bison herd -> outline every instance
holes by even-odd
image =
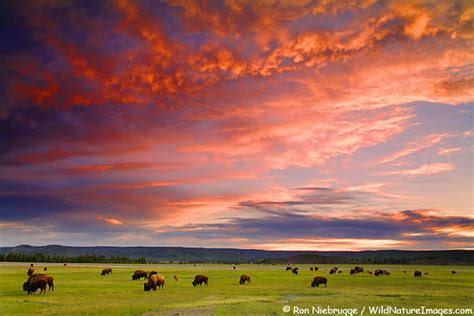
[[[28,277],[27,281],[23,283],[23,290],[29,294],[33,294],[40,288],[40,294],[46,292],[47,285],[50,291],[54,291],[54,279],[52,276],[45,274],[35,274],[33,264],[31,264],[27,272]],[[164,276],[155,271],[147,272],[143,270],[135,270],[132,276],[132,280],[139,280],[142,278],[147,281],[143,285],[145,291],[160,289],[164,289],[165,280]],[[192,283],[193,287],[205,285],[208,286],[209,278],[204,275],[196,275]],[[319,287],[322,283],[327,288],[327,278],[322,276],[315,276],[311,284],[311,287]],[[390,275],[389,271],[382,269],[377,269],[373,271],[367,271],[368,274],[376,276]],[[239,284],[242,285],[252,282],[250,276],[245,274],[240,276]],[[352,275],[364,272],[364,268],[357,266],[350,269],[350,275]],[[299,268],[287,266],[285,271],[292,271],[293,274],[298,275]],[[329,269],[329,274],[340,274],[343,272],[337,267]],[[101,276],[105,276],[112,273],[112,268],[104,268],[101,272]],[[415,278],[421,278],[423,273],[417,269],[413,274]],[[311,267],[309,271],[319,271],[318,267]],[[178,277],[174,274],[173,279],[178,282]],[[451,274],[457,274],[457,272],[453,270]],[[43,271],[47,271],[46,266]],[[406,275],[406,270],[402,272]],[[428,275],[428,271],[423,274]]]

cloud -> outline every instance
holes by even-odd
[[[104,218],[99,216],[98,218],[97,216],[97,219],[111,225],[123,225],[123,222],[117,219],[111,218]]]
[[[434,163],[430,164],[424,164],[419,167],[415,169],[400,170],[388,171],[379,174],[382,175],[398,175],[411,176],[409,177],[416,176],[423,176],[432,175],[440,173],[447,172],[451,171],[455,169],[454,165],[450,163]]]
[[[437,153],[441,156],[449,156],[453,154],[462,150],[464,148],[460,147],[453,147],[451,148],[440,148]]]

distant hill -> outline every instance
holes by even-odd
[[[396,263],[403,264],[443,264],[474,265],[474,251],[466,250],[413,251],[391,250],[363,251],[358,252],[352,251],[272,251],[245,249],[208,248],[166,247],[108,247],[104,246],[90,247],[76,247],[56,245],[38,246],[20,245],[15,247],[0,247],[0,254],[4,258],[6,254],[21,254],[29,256],[36,254],[53,257],[76,257],[88,255],[109,257],[146,258],[146,262],[182,262],[191,263],[195,262],[212,263],[247,263],[251,262],[272,264],[277,263],[362,263],[392,264]]]

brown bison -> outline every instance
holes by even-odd
[[[148,275],[149,274],[145,271],[141,270],[136,270],[132,276],[132,280],[138,280],[142,278],[146,279]]]
[[[298,275],[298,267],[296,267],[292,269],[292,273],[296,275]]]
[[[248,282],[248,283],[252,283],[251,282],[250,276],[246,275],[241,275],[240,278],[239,284],[242,285]]]
[[[319,287],[320,284],[324,284],[326,288],[327,286],[327,278],[320,276],[315,276],[313,280],[311,286],[312,287]]]
[[[293,269],[289,266],[287,266],[285,271],[288,271]]]
[[[46,279],[47,285],[48,285],[48,289],[54,291],[54,278],[51,276],[44,274],[33,274],[28,278],[26,282],[23,283],[23,290],[27,292],[32,279],[39,278]]]
[[[67,265],[65,262],[63,266],[66,267]]]
[[[40,289],[40,295],[41,293],[45,294],[46,290],[46,286],[48,283],[47,279],[45,278],[39,277],[35,277],[31,279],[28,284],[27,289],[28,294],[36,293],[37,289]]]
[[[165,281],[164,277],[162,275],[154,274],[153,274],[148,277],[148,282],[144,283],[144,291],[150,291],[152,288],[155,292],[157,288],[157,287],[162,289],[163,291]]]
[[[313,267],[310,267],[310,271],[314,271]]]
[[[152,271],[148,273],[148,277],[152,276],[150,275],[158,274],[156,271]]]
[[[383,274],[386,275],[390,275],[390,272],[386,270],[383,270]]]
[[[175,281],[178,281],[178,278],[175,274],[173,277]]]
[[[414,277],[421,277],[422,276],[422,272],[417,270],[418,271],[414,271]]]
[[[368,274],[372,275],[372,271],[367,271]]]
[[[404,271],[402,272],[405,274],[408,272]]]
[[[340,270],[339,269],[338,274],[342,274],[342,271]]]
[[[314,267],[314,271],[318,271],[320,269],[318,267]]]
[[[43,267],[45,268],[42,270],[47,271],[47,267]]]
[[[350,275],[352,275],[357,273],[355,269],[350,269]]]
[[[356,266],[354,269],[356,272],[356,273],[360,273],[365,271],[364,270],[363,267]]]
[[[330,270],[329,273],[331,275],[337,272],[337,270],[333,268],[333,269]]]
[[[111,273],[112,273],[112,269],[110,268],[106,268],[102,270],[101,275],[102,276],[107,275]]]
[[[424,274],[424,275],[428,275],[430,273],[427,272],[425,273]]]
[[[380,269],[376,269],[374,272],[375,277],[376,276],[379,276],[380,274],[380,276],[384,274],[384,271]]]
[[[450,272],[453,274],[453,275],[457,273],[457,272],[453,270],[453,271]]]
[[[30,266],[30,267],[27,272],[27,275],[30,276],[34,273],[34,268]]]
[[[208,277],[203,275],[196,275],[194,281],[192,283],[194,287],[197,285],[202,286],[203,282],[207,287],[208,285]]]

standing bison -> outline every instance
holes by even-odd
[[[110,268],[106,268],[102,270],[101,275],[102,276],[107,275],[111,273],[112,273],[112,269]]]
[[[422,272],[417,270],[418,271],[414,271],[414,277],[421,277],[422,276]]]
[[[148,273],[148,277],[152,276],[150,275],[158,274],[156,271],[152,271]]]
[[[457,272],[453,270],[453,271],[450,272],[453,274],[453,275],[457,273]]]
[[[203,282],[207,287],[208,285],[208,277],[203,275],[196,275],[194,281],[192,283],[194,287],[197,285],[202,286]]]
[[[241,275],[240,278],[239,284],[242,285],[246,283],[251,283],[251,281],[250,276],[246,275]]]
[[[286,269],[286,271],[292,270],[293,269],[289,266],[287,266]]]
[[[24,291],[28,291],[29,287],[32,282],[33,279],[41,278],[46,280],[46,284],[48,285],[48,289],[54,291],[54,278],[51,276],[44,274],[33,274],[28,278],[26,282],[23,283],[23,289]]]
[[[144,283],[144,291],[150,291],[152,288],[155,292],[157,288],[157,287],[162,289],[163,291],[165,281],[164,277],[162,275],[154,274],[153,274],[148,277],[148,282]]]
[[[296,267],[292,269],[292,273],[296,275],[298,275],[298,267]]]
[[[315,276],[313,280],[311,286],[312,287],[319,287],[320,284],[324,284],[326,288],[327,286],[327,278],[320,276]]]
[[[333,269],[330,270],[329,273],[331,275],[336,273],[337,271],[337,270],[333,268]]]
[[[34,268],[31,266],[30,266],[27,272],[27,275],[30,276],[34,273]]]
[[[136,270],[132,276],[132,280],[138,280],[142,278],[146,279],[148,275],[149,274],[145,271],[141,270]]]
[[[48,282],[46,278],[36,277],[34,277],[29,281],[27,289],[27,293],[30,294],[34,293],[38,290],[36,289],[40,289],[40,295],[41,293],[45,294],[46,290],[46,286]]]

